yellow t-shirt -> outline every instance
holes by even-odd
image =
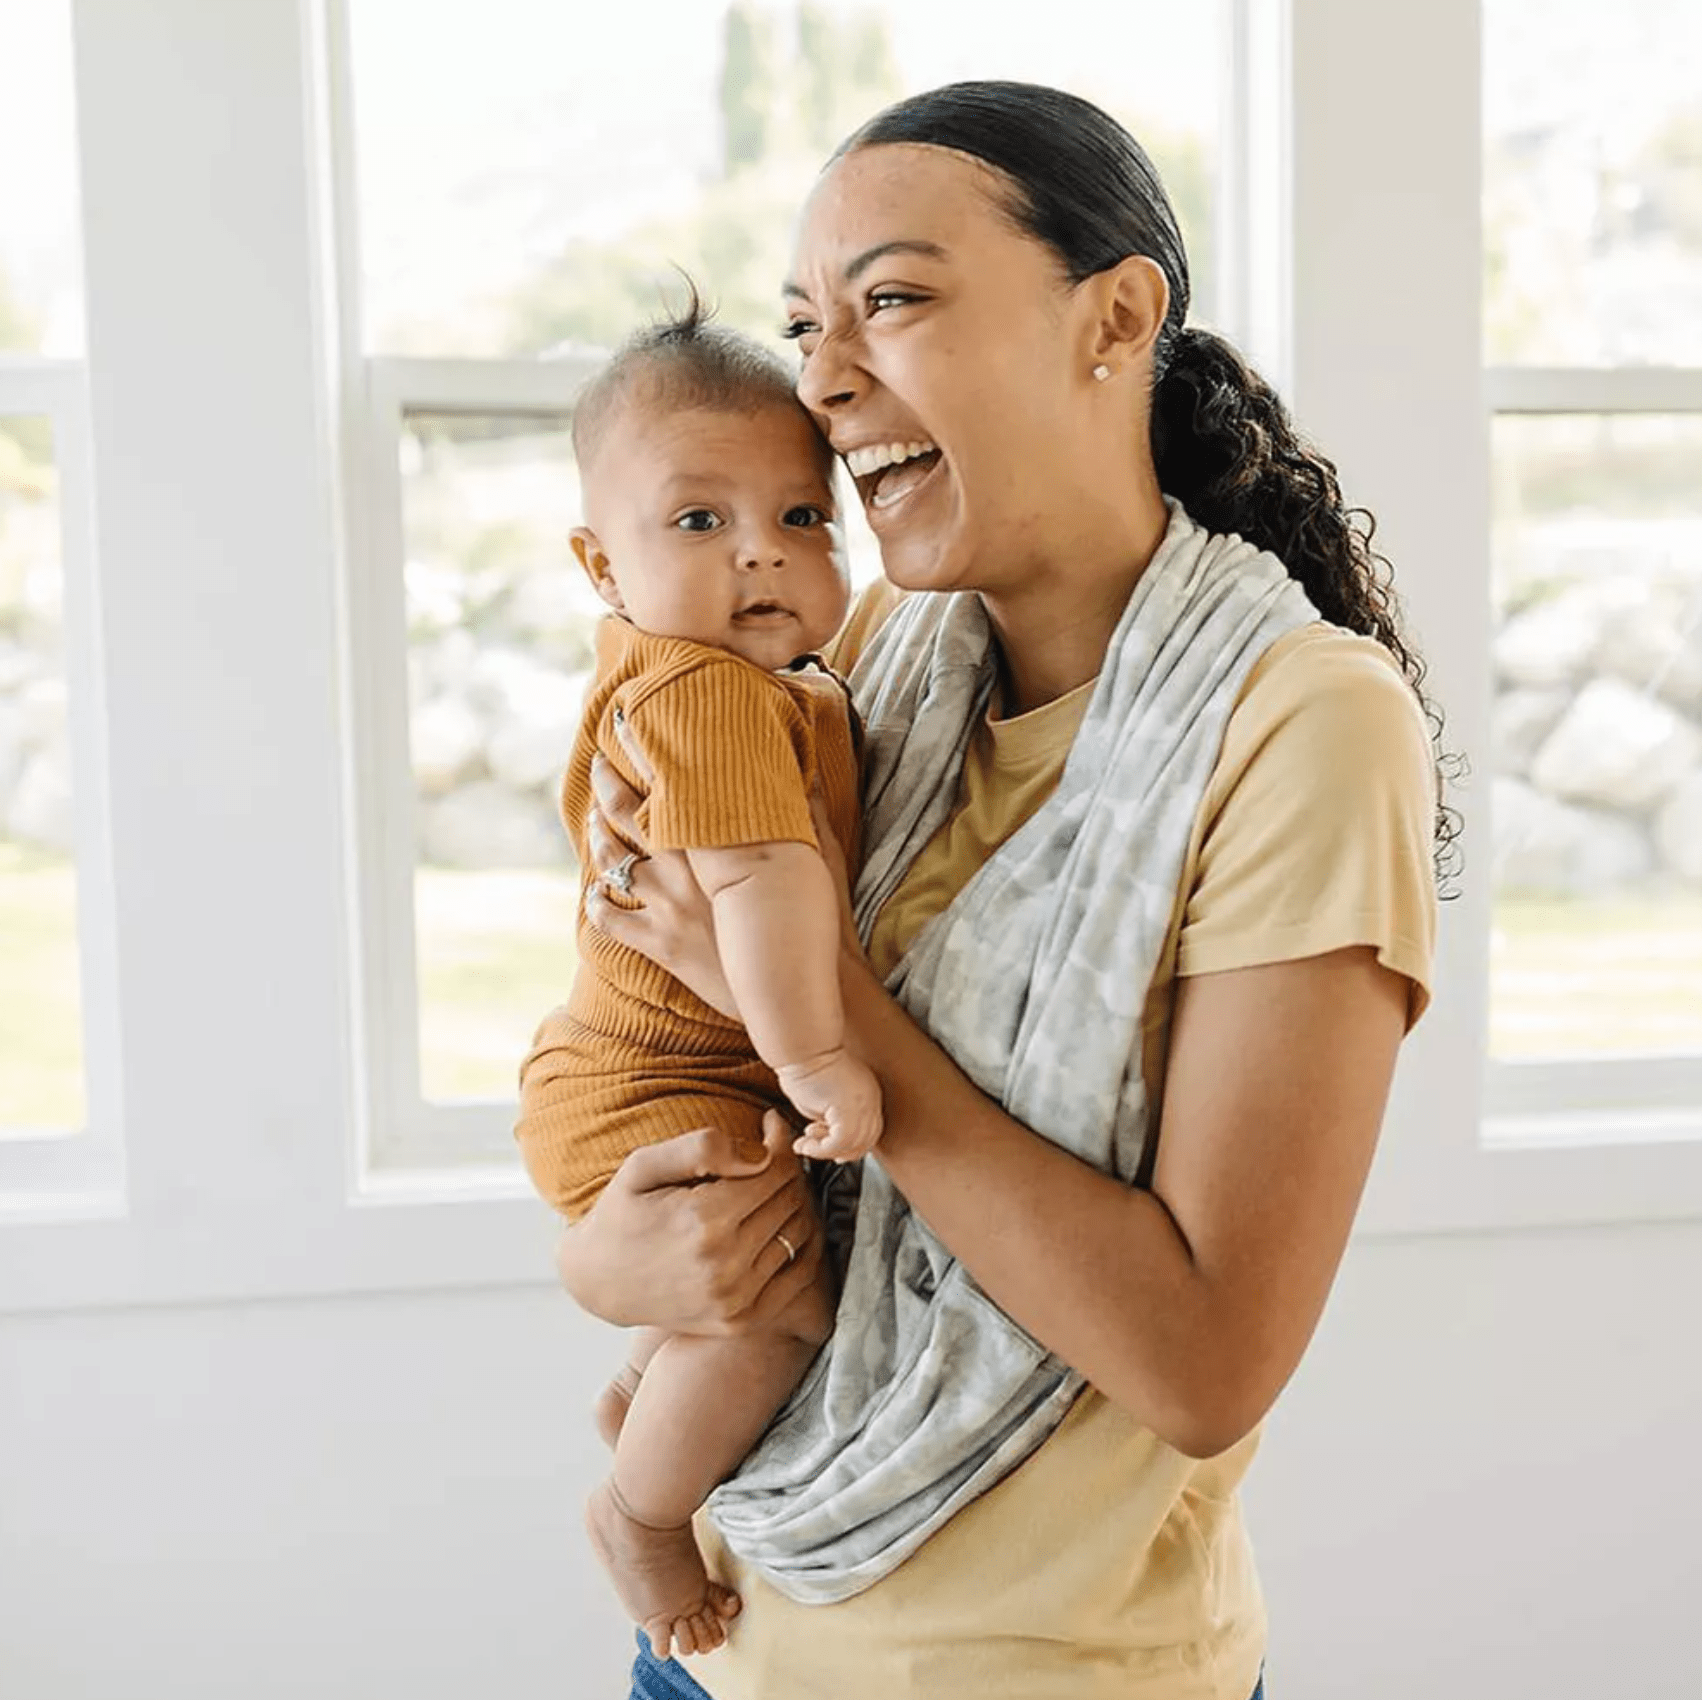
[[[968,1506],[885,1581],[838,1605],[798,1606],[731,1558],[702,1524],[713,1567],[745,1600],[727,1647],[689,1666],[715,1700],[1100,1700],[1247,1700],[1266,1645],[1263,1602],[1235,1491],[1259,1443],[1256,1432],[1214,1460],[1189,1460],[1090,1387],[1051,1437],[1012,1475]],[[1435,926],[1432,842],[1434,779],[1428,729],[1387,652],[1369,640],[1317,623],[1278,640],[1251,672],[1233,712],[1194,827],[1165,947],[1146,1003],[1142,1061],[1157,1118],[1175,978],[1368,946],[1411,983],[1409,1021],[1426,1004]],[[920,855],[876,922],[869,954],[882,974],[995,848],[1051,795],[1092,691],[1086,687],[1026,715],[984,723],[967,753],[956,812]],[[877,584],[853,613],[835,661],[845,667],[897,598]]]

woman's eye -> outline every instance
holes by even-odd
[[[871,293],[866,300],[871,313],[915,303],[921,298],[911,293],[892,290],[878,290]]]
[[[830,523],[829,515],[822,509],[816,506],[806,504],[790,508],[784,516],[783,523],[789,527],[803,529],[824,526]]]
[[[718,529],[721,523],[719,517],[710,510],[696,509],[681,514],[674,522],[676,528],[686,532],[705,533]]]
[[[781,329],[780,333],[783,338],[796,341],[814,332],[818,328],[813,321],[795,318],[787,322]]]

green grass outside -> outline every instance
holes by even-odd
[[[472,872],[420,868],[415,877],[415,917],[421,1012],[421,1087],[427,1100],[512,1099],[518,1067],[540,1017],[567,997],[577,958],[575,942],[578,878],[574,872]]]
[[[1702,1053],[1702,895],[1582,904],[1522,900],[1499,905],[1492,947],[1492,1050],[1501,1057],[1556,1058],[1593,1054]],[[513,1095],[516,1068],[539,1017],[565,997],[573,974],[576,879],[570,872],[469,872],[421,869],[415,887],[421,997],[422,1090],[430,1100],[507,1099]],[[84,1118],[73,871],[64,862],[0,843],[0,1128],[76,1128]]]

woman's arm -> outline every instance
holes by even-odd
[[[882,1080],[887,1122],[880,1157],[900,1189],[992,1298],[1050,1349],[1182,1452],[1207,1457],[1233,1444],[1259,1421],[1295,1368],[1322,1311],[1372,1156],[1406,1016],[1407,982],[1359,947],[1301,961],[1194,977],[1179,982],[1153,1188],[1133,1191],[1030,1132],[977,1090],[853,958],[845,966],[849,1033]]]

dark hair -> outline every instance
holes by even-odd
[[[1423,708],[1438,754],[1435,860],[1444,896],[1458,867],[1459,816],[1443,799],[1443,784],[1456,763],[1441,753],[1442,714],[1423,689],[1426,666],[1405,635],[1388,561],[1372,548],[1373,516],[1344,503],[1334,465],[1300,435],[1282,402],[1227,340],[1185,324],[1190,302],[1189,265],[1177,220],[1151,159],[1120,123],[1085,99],[1044,86],[1002,80],[951,84],[898,102],[879,113],[844,142],[834,158],[870,146],[907,143],[943,147],[974,157],[1000,174],[1008,187],[1002,208],[1018,228],[1056,254],[1072,286],[1137,254],[1155,262],[1170,288],[1166,316],[1154,345],[1150,437],[1159,485],[1211,532],[1234,533],[1281,558],[1325,620],[1378,641],[1392,654]]]
[[[744,334],[711,322],[714,310],[705,304],[690,277],[685,278],[690,297],[684,311],[645,326],[626,339],[580,393],[572,417],[572,438],[576,459],[585,467],[619,410],[635,400],[663,410],[701,409],[724,412],[753,412],[777,404],[810,416],[797,399],[795,375],[778,355]],[[823,438],[823,464],[832,465],[832,451]]]

